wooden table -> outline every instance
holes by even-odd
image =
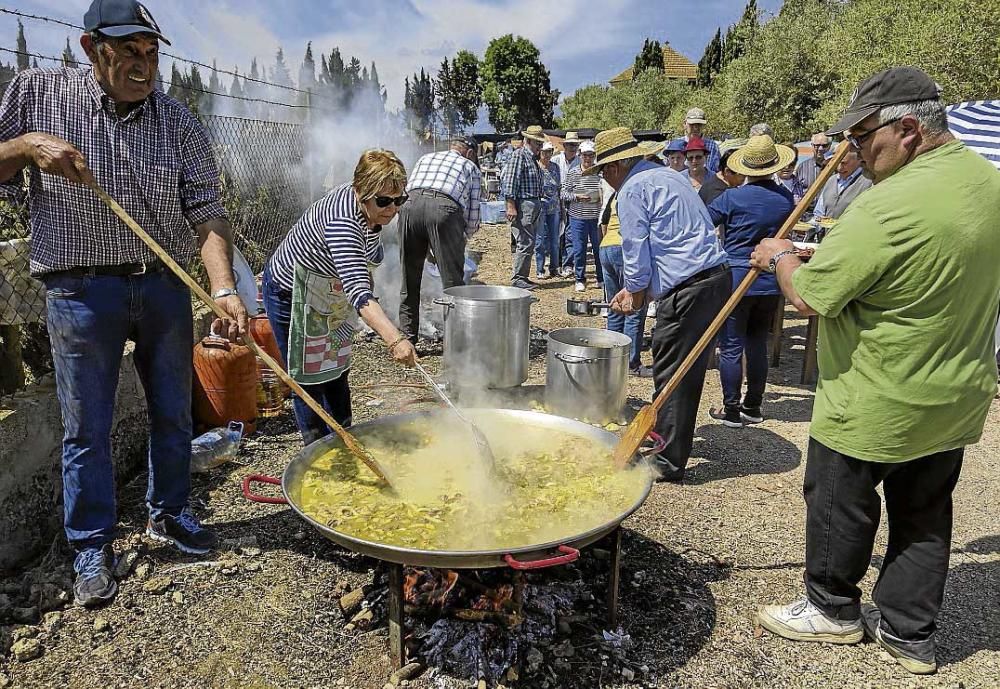
[[[808,318],[806,334],[805,351],[800,379],[800,384],[811,385],[816,382],[818,373],[817,360],[818,316],[812,316]],[[770,348],[771,353],[770,366],[775,369],[780,364],[781,346],[785,316],[786,302],[783,296],[781,296],[772,322]]]

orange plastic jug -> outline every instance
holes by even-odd
[[[244,423],[246,434],[254,432],[257,413],[257,367],[256,358],[248,347],[229,342],[223,338],[211,336],[205,338],[194,347],[193,358],[194,368],[193,403],[193,416],[196,427],[225,427],[231,420]]]

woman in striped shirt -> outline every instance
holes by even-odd
[[[414,347],[389,319],[375,299],[369,265],[381,263],[384,253],[380,235],[381,227],[392,220],[406,199],[405,188],[407,177],[403,164],[390,150],[369,150],[361,155],[352,183],[339,186],[311,205],[286,236],[267,263],[263,277],[263,294],[266,313],[291,374],[340,424],[351,424],[351,403],[347,371],[350,365],[350,346],[356,320],[355,312],[384,340],[393,359],[408,367],[417,361]],[[331,429],[300,399],[294,401],[296,422],[306,444],[331,433]]]
[[[601,237],[598,224],[601,208],[601,176],[585,173],[594,164],[595,150],[593,142],[587,140],[580,146],[581,166],[569,169],[563,182],[561,195],[568,208],[568,231],[573,253],[576,282],[575,289],[578,293],[586,290],[587,245],[589,240],[594,262],[598,288],[603,288],[603,272],[598,254]]]

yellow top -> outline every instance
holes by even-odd
[[[622,240],[620,233],[620,223],[617,211],[617,197],[611,201],[611,211],[606,232],[600,244],[600,247],[622,245]]]

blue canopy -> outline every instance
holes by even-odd
[[[947,113],[949,128],[953,135],[962,141],[971,149],[987,158],[1000,170],[1000,100],[966,102],[948,106]]]

